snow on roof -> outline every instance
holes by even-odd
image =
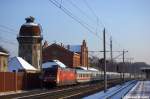
[[[0,55],[4,55],[8,56],[8,54],[3,52],[0,52]]]
[[[36,23],[31,22],[27,23],[24,23],[23,26],[38,26],[38,24]]]
[[[65,48],[72,52],[81,52],[81,45],[66,45]],[[68,49],[68,47],[69,47],[69,48]]]
[[[51,60],[53,61],[49,61],[42,64],[42,68],[46,68],[56,66],[57,65],[63,68],[66,68],[67,66],[58,60]]]
[[[70,46],[69,50],[75,52],[81,52],[81,46],[79,45],[70,45]]]
[[[144,70],[150,70],[150,67],[142,67],[139,69]]]
[[[96,69],[91,67],[88,67],[88,70],[87,67],[80,66],[79,68],[83,69],[84,70],[96,71],[100,71]]]
[[[19,69],[28,70],[36,71],[38,69],[35,68],[30,64],[26,61],[20,57],[13,57],[13,59],[12,57],[8,63],[8,68],[11,73],[14,69],[15,70],[18,71]]]

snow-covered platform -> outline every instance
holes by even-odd
[[[150,81],[139,81],[128,93],[123,99],[150,99]]]
[[[102,91],[97,93],[83,98],[84,99],[122,99],[123,96],[127,94],[125,93],[129,93],[127,92],[129,91],[136,85],[137,81],[133,80],[135,81],[130,81],[126,82],[123,84],[114,86],[114,87],[108,89],[106,92]]]

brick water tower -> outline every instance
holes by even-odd
[[[41,69],[42,59],[42,40],[43,38],[41,34],[41,26],[39,24],[35,23],[34,22],[34,17],[31,16],[26,18],[25,17],[26,23],[23,24],[20,29],[19,36],[18,34],[17,38],[19,45],[19,52],[18,50],[19,57],[22,57],[24,59],[32,65],[37,69],[39,70]]]

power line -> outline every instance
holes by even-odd
[[[8,31],[0,29],[0,33],[5,33],[10,34],[14,36],[17,36],[13,34],[15,34],[15,33],[11,31]]]
[[[67,9],[61,4],[60,3],[55,0],[49,0],[49,1],[61,10],[70,17],[77,22],[83,27],[89,31],[91,33],[95,35],[98,39],[103,40],[103,38],[97,34],[97,33],[90,29],[89,25],[86,23],[80,20],[81,19],[76,16],[72,14],[74,13],[71,12]],[[106,45],[110,46],[110,44],[106,42]],[[60,6],[61,5],[61,8]]]
[[[94,20],[81,9],[74,3],[70,0],[67,1],[74,7],[82,14],[87,17],[90,21],[95,23],[95,20]],[[101,21],[99,21],[99,17],[95,14],[96,18],[95,16],[96,21],[96,25],[95,30],[96,34],[99,34],[97,33],[98,31],[99,23],[101,24],[102,28],[104,28],[104,26]],[[92,8],[88,5],[90,8],[88,9],[92,9]],[[93,9],[92,11],[94,13]],[[99,32],[101,32],[100,30]]]
[[[94,11],[90,6],[86,0],[83,0],[88,9],[91,11],[92,15],[94,15],[96,18],[97,16]]]
[[[97,33],[97,28],[99,25],[100,22],[101,25],[103,30],[103,28],[105,28],[104,24],[100,21],[98,16],[92,8],[87,1],[88,0],[83,0],[85,5],[86,5],[89,10],[91,11],[92,15],[94,15],[94,16],[96,20],[97,27],[96,26],[96,31]]]
[[[68,0],[69,3],[73,6],[82,14],[88,18],[91,22],[96,21],[94,20],[89,16],[80,8],[74,3],[72,2],[74,1]]]
[[[97,19],[98,17],[94,11],[90,6],[87,1],[88,0],[82,0],[86,3],[85,4],[87,7],[92,13],[92,15],[94,15]],[[109,32],[106,32],[107,35],[112,39],[112,37],[111,33],[109,36]],[[99,20],[97,20],[97,25],[98,27]],[[119,47],[121,47],[119,43],[115,43],[119,45]],[[105,27],[102,23],[100,24],[104,27]],[[110,45],[112,45],[112,40],[111,41]],[[97,27],[96,30],[97,32]],[[112,49],[111,48],[111,50],[112,50]]]
[[[102,28],[106,28],[102,22],[100,20],[99,22],[99,17],[98,16],[92,8],[87,1],[88,0],[83,0],[85,4],[87,7],[95,17],[96,18],[97,26],[98,27],[100,22],[100,25],[101,23]],[[110,41],[107,42],[106,40],[107,43],[105,44],[110,45],[108,42]],[[96,28],[96,32],[99,32],[97,30],[98,28]],[[107,31],[106,30],[106,34],[109,35]],[[108,39],[111,37],[113,36],[108,36],[110,37]]]
[[[12,45],[13,44],[14,45],[15,44],[16,46],[17,42],[12,42],[14,41],[9,42],[11,41],[5,39],[5,41],[2,37],[1,39],[1,43],[2,42]]]
[[[1,27],[14,32],[18,32],[18,31],[6,26],[0,24],[0,28]]]
[[[103,38],[99,37],[99,35],[92,30],[90,29],[88,24],[82,21],[76,16],[74,15],[62,5],[61,6],[60,8],[60,3],[55,0],[49,0],[50,2],[60,9],[66,14],[70,17],[77,22],[91,33],[93,33],[96,37],[101,38],[102,41],[102,39]]]
[[[50,2],[60,9],[66,14],[81,25],[83,27],[89,31],[89,32],[93,34],[99,39],[99,37],[102,41],[103,40],[97,33],[97,29],[95,33],[90,27],[91,27],[91,26],[85,22],[83,22],[80,18],[76,16],[62,5],[62,0],[61,2],[61,3],[60,3],[55,0],[49,0]],[[90,6],[86,0],[85,1],[85,3],[88,8],[89,10],[90,8],[90,10],[97,19],[97,27],[99,24],[99,18],[98,17]],[[79,10],[81,9],[75,5],[73,5],[75,4],[71,2],[73,6],[77,8],[81,13],[82,11],[83,10]],[[106,44],[109,46],[111,45],[107,42]],[[103,26],[104,26],[102,23],[100,24]],[[109,35],[107,32],[105,33]]]

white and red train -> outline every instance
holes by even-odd
[[[57,60],[51,60],[53,61],[49,61],[43,64],[42,67],[43,68],[42,79],[43,83],[59,86],[66,85],[70,85],[80,83],[91,82],[101,80],[105,79],[104,78],[104,73],[101,71],[96,70],[98,69],[91,68],[89,67],[87,71],[87,68],[83,67],[71,68],[69,68],[59,61]],[[112,72],[108,72],[106,73],[107,75],[107,79],[115,79],[120,78],[120,73]],[[130,76],[130,74],[128,73],[123,74],[125,75],[124,78],[129,78]]]

